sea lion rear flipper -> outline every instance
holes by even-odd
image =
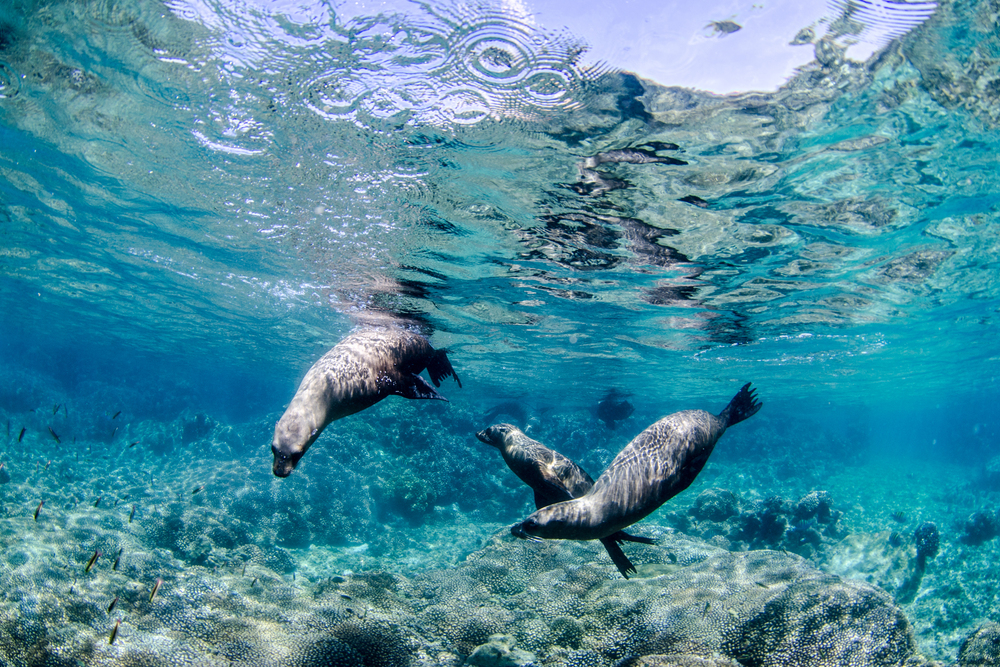
[[[435,387],[440,385],[441,380],[448,376],[452,376],[461,388],[461,382],[454,370],[447,356],[447,350],[442,349],[434,351],[427,363],[427,370]]]
[[[628,579],[630,574],[634,574],[637,572],[635,567],[624,553],[621,548],[612,536],[599,539],[604,546],[615,565],[624,578]]]
[[[752,416],[762,407],[762,403],[758,402],[755,394],[756,389],[750,389],[751,383],[747,383],[730,402],[728,406],[719,414],[719,418],[725,422],[727,428]]]
[[[396,382],[393,383],[392,389],[389,393],[412,399],[433,399],[447,401],[445,397],[440,394],[421,377],[412,373],[401,378]]]
[[[612,539],[619,543],[626,542],[630,542],[646,544],[655,544],[657,543],[655,539],[646,537],[632,535],[623,531],[620,531],[608,537],[608,539]]]

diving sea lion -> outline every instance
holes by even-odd
[[[533,490],[536,509],[582,496],[592,488],[594,481],[580,466],[568,458],[525,435],[521,430],[510,424],[497,424],[475,434],[479,440],[497,448],[510,469]],[[633,536],[621,531],[600,539],[612,560],[624,578],[637,571],[619,545],[623,540],[651,544],[656,542],[649,538]]]
[[[621,392],[615,388],[610,388],[599,402],[595,411],[598,418],[605,422],[606,426],[610,429],[616,429],[618,421],[622,421],[631,415],[634,411],[634,406],[626,398],[632,394]]]
[[[715,445],[727,428],[755,414],[761,406],[748,382],[717,417],[703,410],[688,410],[675,413],[661,419],[642,432],[624,448],[586,494],[581,497],[542,508],[511,528],[512,534],[523,539],[544,538],[586,540],[607,537],[646,517],[668,500],[688,487],[703,468]]]
[[[434,350],[424,336],[403,328],[364,328],[348,335],[315,363],[306,374],[288,407],[276,425],[272,444],[274,476],[287,477],[311,445],[329,423],[360,411],[393,394],[413,399],[447,400],[417,374],[426,368],[434,385],[439,386],[442,379],[450,375],[462,386],[444,350]]]

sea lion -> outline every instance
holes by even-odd
[[[461,388],[461,383],[444,350],[435,350],[423,335],[400,328],[363,328],[348,335],[315,363],[306,374],[288,407],[276,425],[271,448],[274,456],[273,473],[279,477],[288,477],[301,458],[328,424],[369,407],[390,395],[397,395],[413,399],[447,400],[417,374],[426,368],[435,387],[445,377],[452,376]]]
[[[625,399],[632,394],[621,392],[615,388],[610,388],[605,395],[598,403],[595,412],[598,418],[603,421],[609,429],[615,429],[618,422],[628,418],[634,411],[634,407],[632,403]]]
[[[500,423],[476,433],[476,437],[484,443],[497,448],[510,469],[533,490],[536,509],[582,496],[594,486],[594,480],[582,468],[570,459],[525,435],[520,429],[510,424]],[[650,544],[655,543],[653,539],[634,536],[620,531],[600,540],[623,577],[627,579],[636,569],[619,546],[622,541],[629,541]]]
[[[542,508],[511,528],[512,534],[523,539],[537,539],[541,538],[586,540],[607,537],[646,517],[668,500],[688,487],[703,468],[715,445],[727,428],[755,414],[762,406],[748,382],[717,417],[703,410],[688,410],[675,413],[661,419],[642,432],[623,449],[585,495]]]

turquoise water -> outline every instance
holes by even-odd
[[[671,539],[701,540],[702,550],[789,549],[823,571],[886,588],[914,626],[914,650],[931,660],[954,661],[964,638],[986,620],[998,621],[995,538],[971,536],[973,511],[1000,526],[998,267],[1000,56],[997,7],[988,2],[819,4],[811,19],[780,4],[628,7],[613,16],[589,5],[430,2],[357,7],[346,3],[106,0],[63,2],[0,0],[0,494],[1,664],[164,664],[188,656],[196,664],[461,664],[492,632],[435,634],[390,615],[429,619],[427,608],[383,605],[358,582],[348,597],[369,601],[355,624],[395,622],[403,647],[378,658],[345,639],[343,603],[329,582],[379,571],[398,577],[394,605],[501,549],[523,549],[505,530],[533,510],[530,493],[474,435],[496,404],[518,404],[494,415],[581,463],[595,478],[629,440],[660,417],[683,408],[719,411],[746,381],[757,387],[765,409],[726,435],[696,484],[636,528]],[[447,404],[392,399],[330,426],[288,480],[270,475],[272,429],[310,365],[356,326],[395,320],[415,324],[448,354],[464,386],[443,382]],[[770,495],[795,502],[814,491],[828,491],[840,522],[812,543],[808,521],[771,541],[755,542],[697,518],[696,498],[715,488],[732,492],[747,517]],[[581,610],[592,639],[546,641],[500,588],[497,624],[542,664],[609,664],[659,649],[624,647]],[[937,524],[942,545],[910,600],[871,550],[912,552],[912,532],[922,520]],[[585,565],[623,587],[600,548],[567,545],[558,563],[537,566],[532,575]],[[612,429],[594,416],[597,403],[612,387],[627,394],[636,411]],[[324,632],[318,608],[347,652],[296,653],[296,631]],[[246,617],[247,636],[222,642],[210,631]],[[635,564],[675,563],[654,548],[629,547]],[[276,639],[262,629],[277,613],[286,625]],[[143,602],[157,576],[166,581],[157,601]],[[220,660],[231,642],[256,647]],[[82,572],[95,549],[104,553],[91,572]],[[132,605],[105,612],[115,594]],[[105,641],[120,616],[121,639]],[[119,548],[128,567],[110,569]],[[234,612],[226,595],[250,601]]]

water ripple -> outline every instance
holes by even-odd
[[[347,120],[361,126],[377,125],[382,118],[444,125],[476,123],[486,119],[531,118],[547,111],[575,108],[583,83],[602,73],[582,69],[577,64],[586,47],[574,37],[544,31],[535,25],[531,17],[504,4],[486,3],[450,6],[416,5],[410,13],[347,17],[324,15],[325,28],[304,36],[288,26],[298,26],[303,18],[287,16],[287,8],[253,2],[253,11],[238,12],[230,0],[173,0],[168,4],[179,17],[202,24],[211,30],[214,55],[235,80],[250,74],[267,88],[282,91],[275,96],[287,107],[303,106],[328,121]]]

